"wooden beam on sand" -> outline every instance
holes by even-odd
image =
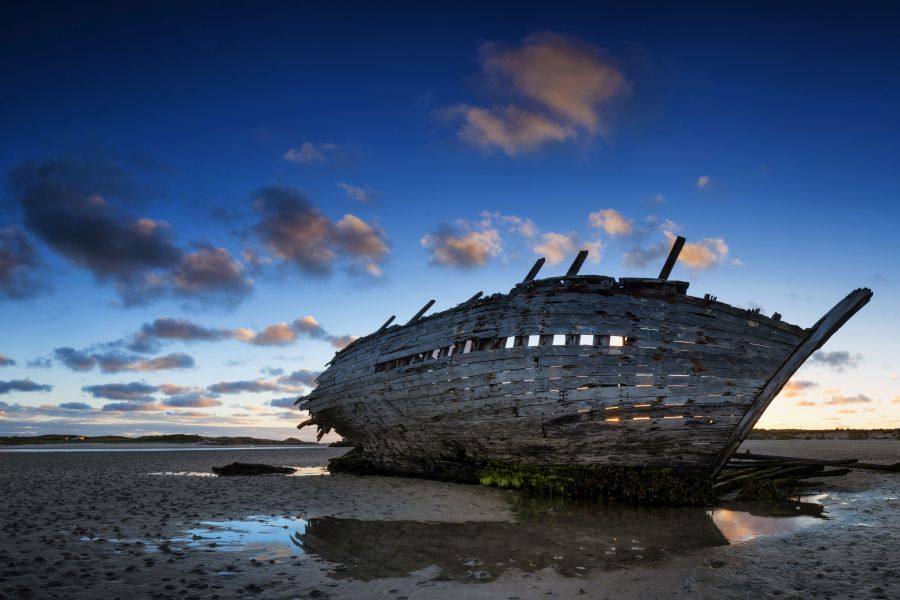
[[[578,254],[569,268],[565,276],[568,277],[573,277],[577,275],[586,259],[588,255],[588,250],[581,250]]]
[[[673,245],[659,275],[658,279],[663,280],[667,280],[671,273],[671,272],[684,245],[686,240],[683,236],[678,236]]]
[[[857,462],[859,459],[840,459],[836,460],[820,459],[813,459],[798,457],[791,457],[779,455],[773,455],[753,453],[747,451],[734,454],[732,460],[739,461],[743,460],[756,461],[788,461],[796,463],[805,463],[831,465],[831,464],[844,463],[848,464]]]

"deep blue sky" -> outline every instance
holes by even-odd
[[[808,327],[853,287],[872,286],[876,298],[795,379],[809,384],[775,402],[762,423],[771,426],[900,426],[898,199],[900,180],[900,53],[895,50],[900,8],[896,3],[754,3],[713,6],[684,3],[427,4],[321,3],[34,3],[0,8],[0,172],[4,176],[0,222],[0,332],[0,355],[16,362],[0,369],[0,434],[57,431],[243,431],[286,438],[299,417],[269,403],[308,390],[298,369],[320,370],[344,335],[364,335],[395,313],[404,320],[431,297],[444,309],[479,291],[507,291],[553,241],[566,257],[545,272],[564,271],[577,246],[603,245],[602,259],[585,270],[616,276],[656,274],[668,232],[683,234],[712,254],[676,268],[675,276],[692,281],[692,293],[782,314],[786,320]],[[135,348],[133,332],[161,317],[207,327],[151,348]],[[540,69],[530,51],[555,51],[563,58],[527,90],[519,85]],[[611,208],[630,231],[592,226],[589,215]],[[243,393],[217,393],[209,387],[221,382],[248,382]],[[479,114],[506,128],[470,130]],[[589,87],[597,72],[622,79]],[[276,323],[288,324],[266,337],[249,337]],[[303,316],[313,316],[321,328],[293,323]],[[173,369],[145,362],[166,355]],[[571,82],[559,86],[553,76],[570,71]],[[120,362],[102,373],[98,360]]]

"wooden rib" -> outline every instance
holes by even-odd
[[[680,253],[685,243],[686,239],[678,235],[670,251],[666,261],[660,272],[658,279],[662,280],[666,280],[668,279]]]
[[[714,465],[713,476],[717,475],[738,448],[769,405],[800,366],[833,335],[836,331],[871,299],[873,292],[865,287],[852,292],[836,305],[813,326],[806,338],[790,355],[762,389],[752,407],[743,417],[719,454]]]
[[[387,329],[387,327],[396,319],[395,315],[391,315],[386,321],[376,332],[376,333],[380,333]]]
[[[429,308],[434,305],[435,301],[434,299],[431,299],[411,318],[407,325],[414,323],[420,319]]]
[[[573,277],[577,275],[584,263],[588,255],[588,250],[580,250],[573,262],[569,268],[565,276],[568,277]]]
[[[533,281],[544,264],[546,258],[542,257],[537,259],[533,266],[521,283],[527,283]]]

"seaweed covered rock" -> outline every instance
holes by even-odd
[[[245,476],[275,474],[290,474],[294,473],[296,469],[289,467],[285,467],[254,463],[245,463],[235,462],[222,467],[212,467],[213,473],[222,476]]]

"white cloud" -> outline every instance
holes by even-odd
[[[349,199],[367,203],[373,199],[373,195],[371,191],[361,187],[352,185],[344,182],[339,182],[338,186],[343,189]]]
[[[283,156],[284,160],[300,164],[308,164],[318,162],[325,162],[327,154],[336,150],[338,146],[332,143],[320,143],[304,142],[298,147],[288,149]]]
[[[589,214],[589,224],[593,227],[604,230],[608,235],[613,236],[627,235],[633,231],[634,227],[633,221],[627,219],[620,213],[614,209],[604,209]]]
[[[509,215],[503,214],[498,211],[493,212],[487,211],[482,211],[481,215],[484,220],[480,223],[484,227],[489,227],[495,223],[499,226],[505,227],[509,232],[519,234],[527,238],[531,238],[538,232],[534,222],[529,218],[513,215]]]

